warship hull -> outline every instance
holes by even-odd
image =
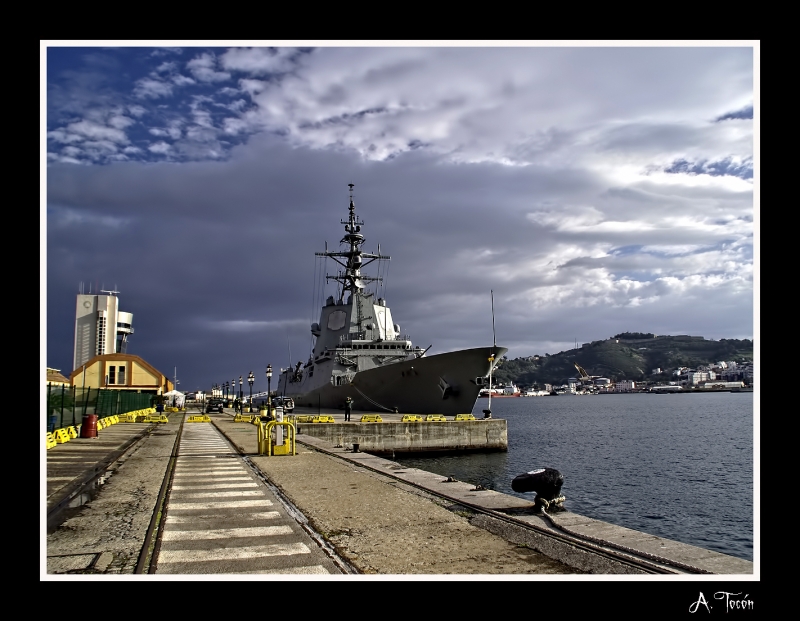
[[[321,386],[304,390],[304,382],[288,382],[282,393],[293,398],[297,407],[343,408],[346,397],[353,398],[353,410],[374,412],[387,411],[414,414],[436,414],[451,415],[471,413],[476,402],[481,388],[475,379],[484,377],[490,372],[492,355],[497,359],[507,352],[507,348],[497,347],[480,347],[422,357],[389,364],[356,373],[349,384],[337,386],[327,382]]]

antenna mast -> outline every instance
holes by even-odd
[[[495,322],[494,315],[493,290],[490,290],[491,300],[492,317],[493,339],[493,346],[491,354],[488,360],[490,361],[490,367],[488,377],[489,377],[488,390],[488,404],[487,409],[483,410],[484,418],[491,418],[491,407],[492,385],[492,371],[495,364],[496,344]]]

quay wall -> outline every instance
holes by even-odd
[[[507,421],[503,419],[485,419],[472,421],[424,422],[409,423],[395,422],[362,423],[358,422],[332,423],[297,423],[297,432],[327,441],[334,445],[359,444],[359,450],[375,453],[399,453],[469,451],[479,452],[496,451],[506,451],[508,446]]]

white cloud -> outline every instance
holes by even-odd
[[[290,58],[296,51],[291,48],[231,48],[221,55],[220,62],[223,68],[230,70],[235,70],[250,73],[256,75],[261,75],[289,71],[292,66]]]
[[[160,154],[164,155],[169,153],[172,149],[170,145],[162,141],[157,142],[148,146],[148,150],[154,153]]]
[[[51,137],[61,142],[74,142],[87,139],[99,139],[114,143],[127,144],[129,141],[125,133],[121,129],[106,126],[87,120],[81,120],[67,125],[66,129],[53,132],[51,132]]]
[[[148,77],[140,79],[136,82],[133,92],[134,96],[138,98],[145,99],[150,98],[154,99],[171,96],[173,92],[173,85],[169,82]]]
[[[216,82],[229,80],[232,76],[227,72],[218,72],[215,68],[217,63],[215,55],[211,53],[204,53],[187,62],[187,68],[198,81],[203,82]]]

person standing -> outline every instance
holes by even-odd
[[[345,401],[345,419],[344,417],[345,422],[349,422],[351,419],[352,406],[353,402],[352,398],[348,396]]]

